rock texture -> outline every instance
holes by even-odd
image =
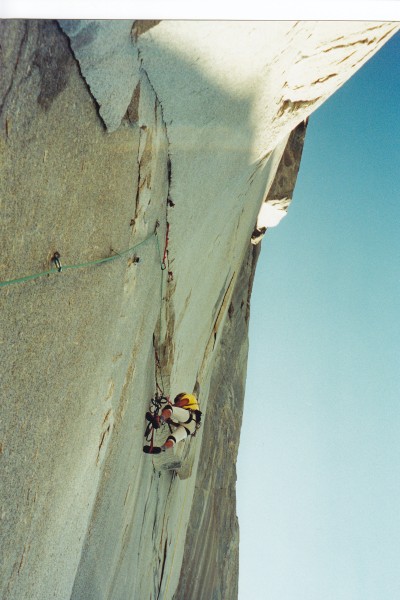
[[[257,219],[256,226],[252,234],[251,240],[254,245],[258,244],[262,239],[268,227],[276,226],[286,214],[291,201],[299,170],[304,143],[307,125],[307,120],[298,125],[291,133],[279,164],[274,181],[268,193],[261,206]]]
[[[264,200],[278,202],[286,210],[300,161],[303,124],[311,113],[399,29],[394,23],[264,22],[70,22],[9,20],[0,22],[0,193],[2,215],[0,281],[51,271],[32,280],[0,287],[1,351],[0,486],[1,522],[0,597],[5,600],[106,600],[189,598],[233,598],[237,595],[238,531],[234,498],[236,460],[246,368],[249,301],[258,248],[249,242]],[[158,381],[171,396],[183,390],[198,394],[205,424],[190,442],[179,446],[170,460],[182,465],[177,471],[164,469],[163,465],[142,452],[145,413]],[[59,251],[64,270],[56,273],[51,259]]]
[[[236,598],[238,590],[239,546],[239,532],[236,512],[232,508],[232,500],[235,496],[236,480],[236,465],[245,388],[248,348],[248,328],[250,313],[250,298],[254,275],[260,248],[249,245],[247,253],[237,280],[221,335],[210,384],[209,396],[212,400],[208,408],[204,428],[201,453],[197,473],[190,520],[188,525],[184,555],[185,559],[178,588],[174,598],[183,600],[189,598]],[[217,444],[216,431],[219,427]]]
[[[64,32],[68,35],[73,51],[79,58],[80,69],[88,84],[92,93],[99,105],[99,113],[109,131],[115,131],[119,126],[130,102],[139,77],[139,66],[137,54],[137,50],[132,42],[132,35],[133,21],[125,20],[113,21],[79,20],[60,20],[60,24]]]

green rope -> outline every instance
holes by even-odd
[[[65,271],[69,269],[76,269],[88,267],[105,263],[120,259],[132,252],[144,244],[154,236],[156,240],[161,269],[160,302],[160,339],[162,339],[162,317],[163,295],[163,282],[164,278],[163,273],[163,261],[156,227],[155,231],[141,242],[131,247],[112,256],[72,265],[62,265],[62,271]],[[46,271],[9,280],[4,281],[0,281],[0,288],[15,284],[22,283],[48,275],[60,273],[59,269],[54,268]],[[160,375],[163,390],[164,392],[164,383],[162,375],[161,364],[159,367]]]
[[[62,265],[62,271],[87,267],[108,262],[119,259],[135,250],[148,241],[154,235],[153,233],[138,244],[112,256],[91,261],[74,265]],[[10,280],[4,281],[0,281],[0,287],[4,287],[12,284],[23,283],[49,274],[59,273],[58,269],[51,269],[47,271]],[[157,244],[159,249],[159,243],[157,237]]]

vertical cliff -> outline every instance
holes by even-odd
[[[398,24],[345,22],[225,22],[34,21],[0,21],[1,66],[0,97],[0,196],[2,201],[1,318],[1,364],[0,475],[1,527],[0,596],[3,600],[189,598],[233,598],[237,595],[238,531],[234,499],[235,469],[245,383],[250,292],[259,248],[250,243],[255,227],[273,226],[270,213],[256,221],[264,204],[287,211],[299,165],[307,117],[398,30]],[[142,454],[144,417],[157,382],[172,396],[183,390],[197,393],[205,423],[195,438],[161,460]],[[58,272],[52,259],[58,251],[63,269]]]
[[[237,598],[239,557],[239,531],[236,513],[233,508],[236,484],[236,465],[245,387],[248,347],[248,331],[251,290],[260,247],[249,246],[229,304],[227,317],[222,330],[210,383],[209,397],[210,401],[204,426],[202,445],[184,553],[185,560],[175,598]]]

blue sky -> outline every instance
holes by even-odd
[[[239,600],[398,600],[400,595],[400,251],[400,34],[396,35],[310,118],[299,176],[288,216],[264,238],[253,291],[250,325],[250,349],[244,417],[238,463],[238,511],[241,537]]]

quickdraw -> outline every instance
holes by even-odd
[[[57,250],[53,255],[51,261],[52,262],[53,262],[56,267],[58,272],[60,272],[62,271],[62,267],[60,259],[60,254]]]

